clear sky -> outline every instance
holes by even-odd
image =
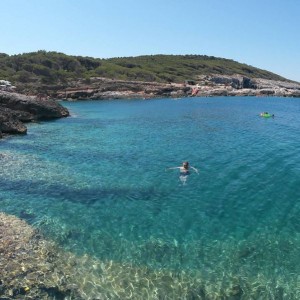
[[[145,55],[150,54],[192,54],[209,55],[231,59],[270,71],[296,81],[300,81],[300,0],[254,0],[250,1],[236,0],[0,0],[0,18],[1,22],[0,45],[0,52],[10,54],[16,54],[40,50],[57,51],[72,55],[80,55],[101,58]]]

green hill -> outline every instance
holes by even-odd
[[[90,77],[102,77],[126,80],[151,81],[160,82],[182,82],[186,80],[196,80],[201,75],[216,74],[225,75],[240,74],[251,78],[256,77],[277,80],[287,80],[276,74],[228,59],[199,55],[153,55],[104,59],[76,56],[70,56],[62,53],[41,51],[16,55],[0,54],[0,79],[6,79],[17,85],[19,84],[25,86],[60,85],[67,86],[71,82],[80,78],[86,79],[87,84]]]

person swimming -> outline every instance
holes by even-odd
[[[182,183],[185,184],[186,184],[187,176],[188,175],[190,174],[190,169],[191,169],[197,173],[198,174],[199,174],[198,169],[195,168],[189,165],[189,162],[186,161],[182,163],[182,166],[178,167],[174,167],[168,168],[169,170],[174,169],[178,169],[180,170],[180,174],[179,178]]]

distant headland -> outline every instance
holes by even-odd
[[[58,99],[72,101],[88,99],[122,99],[137,98],[142,99],[170,97],[174,98],[200,96],[206,97],[213,96],[267,96],[300,97],[300,83],[286,79],[276,74],[228,59],[199,55],[154,55],[105,59],[67,55],[62,53],[41,51],[10,56],[6,54],[0,53],[0,137],[4,134],[26,133],[24,122],[57,118],[68,116],[69,112],[53,99]]]
[[[300,97],[300,83],[289,80],[271,72],[240,63],[233,60],[202,55],[153,55],[104,59],[99,59],[90,57],[70,56],[62,53],[41,51],[15,55],[0,54],[0,79],[7,80],[11,82],[19,93],[38,96],[42,98],[65,99],[69,100],[84,99],[156,98],[161,97],[214,96],[277,96]]]

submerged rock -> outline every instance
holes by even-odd
[[[293,271],[293,266],[297,266],[299,247],[299,239],[297,235],[290,237],[282,236],[272,233],[257,233],[245,240],[238,242],[234,239],[223,241],[214,240],[210,243],[195,240],[188,244],[177,241],[166,241],[152,237],[136,248],[132,248],[132,242],[128,242],[127,247],[141,258],[155,262],[166,262],[166,268],[151,267],[141,262],[137,264],[130,260],[131,255],[125,259],[110,260],[109,255],[104,259],[64,251],[52,242],[45,240],[41,234],[25,222],[15,217],[0,213],[0,299],[43,299],[52,300],[63,299],[67,300],[100,299],[241,299],[283,299],[283,295],[288,299],[298,299],[297,294],[299,283],[293,274],[287,278],[280,268]],[[189,261],[189,257],[197,255],[197,267],[191,265],[190,271],[181,265]],[[106,250],[118,251],[117,243],[109,243],[114,247]],[[113,239],[110,235],[101,235],[101,239]],[[177,261],[178,265],[174,268],[169,265]]]
[[[31,97],[15,93],[0,91],[0,138],[2,135],[2,133],[13,134],[25,134],[27,131],[27,129],[23,122],[28,122],[42,120],[47,120],[64,117],[67,117],[69,114],[68,110],[55,101],[50,99],[46,100],[41,100],[35,97]]]
[[[0,285],[0,299],[75,299],[79,300],[84,299],[166,299],[168,294],[170,298],[190,299],[195,298],[203,288],[202,282],[183,273],[159,270],[155,271],[144,266],[138,267],[128,263],[118,263],[111,260],[101,261],[85,255],[80,256],[64,251],[52,242],[46,240],[33,228],[24,221],[12,216],[0,213],[0,268],[1,272]]]
[[[1,299],[68,299],[68,297],[75,299],[82,299],[74,287],[72,290],[68,287],[67,283],[62,280],[64,274],[60,267],[53,262],[58,255],[57,249],[53,243],[46,241],[30,226],[25,222],[13,216],[10,216],[0,213],[0,271],[1,269],[0,296]]]

